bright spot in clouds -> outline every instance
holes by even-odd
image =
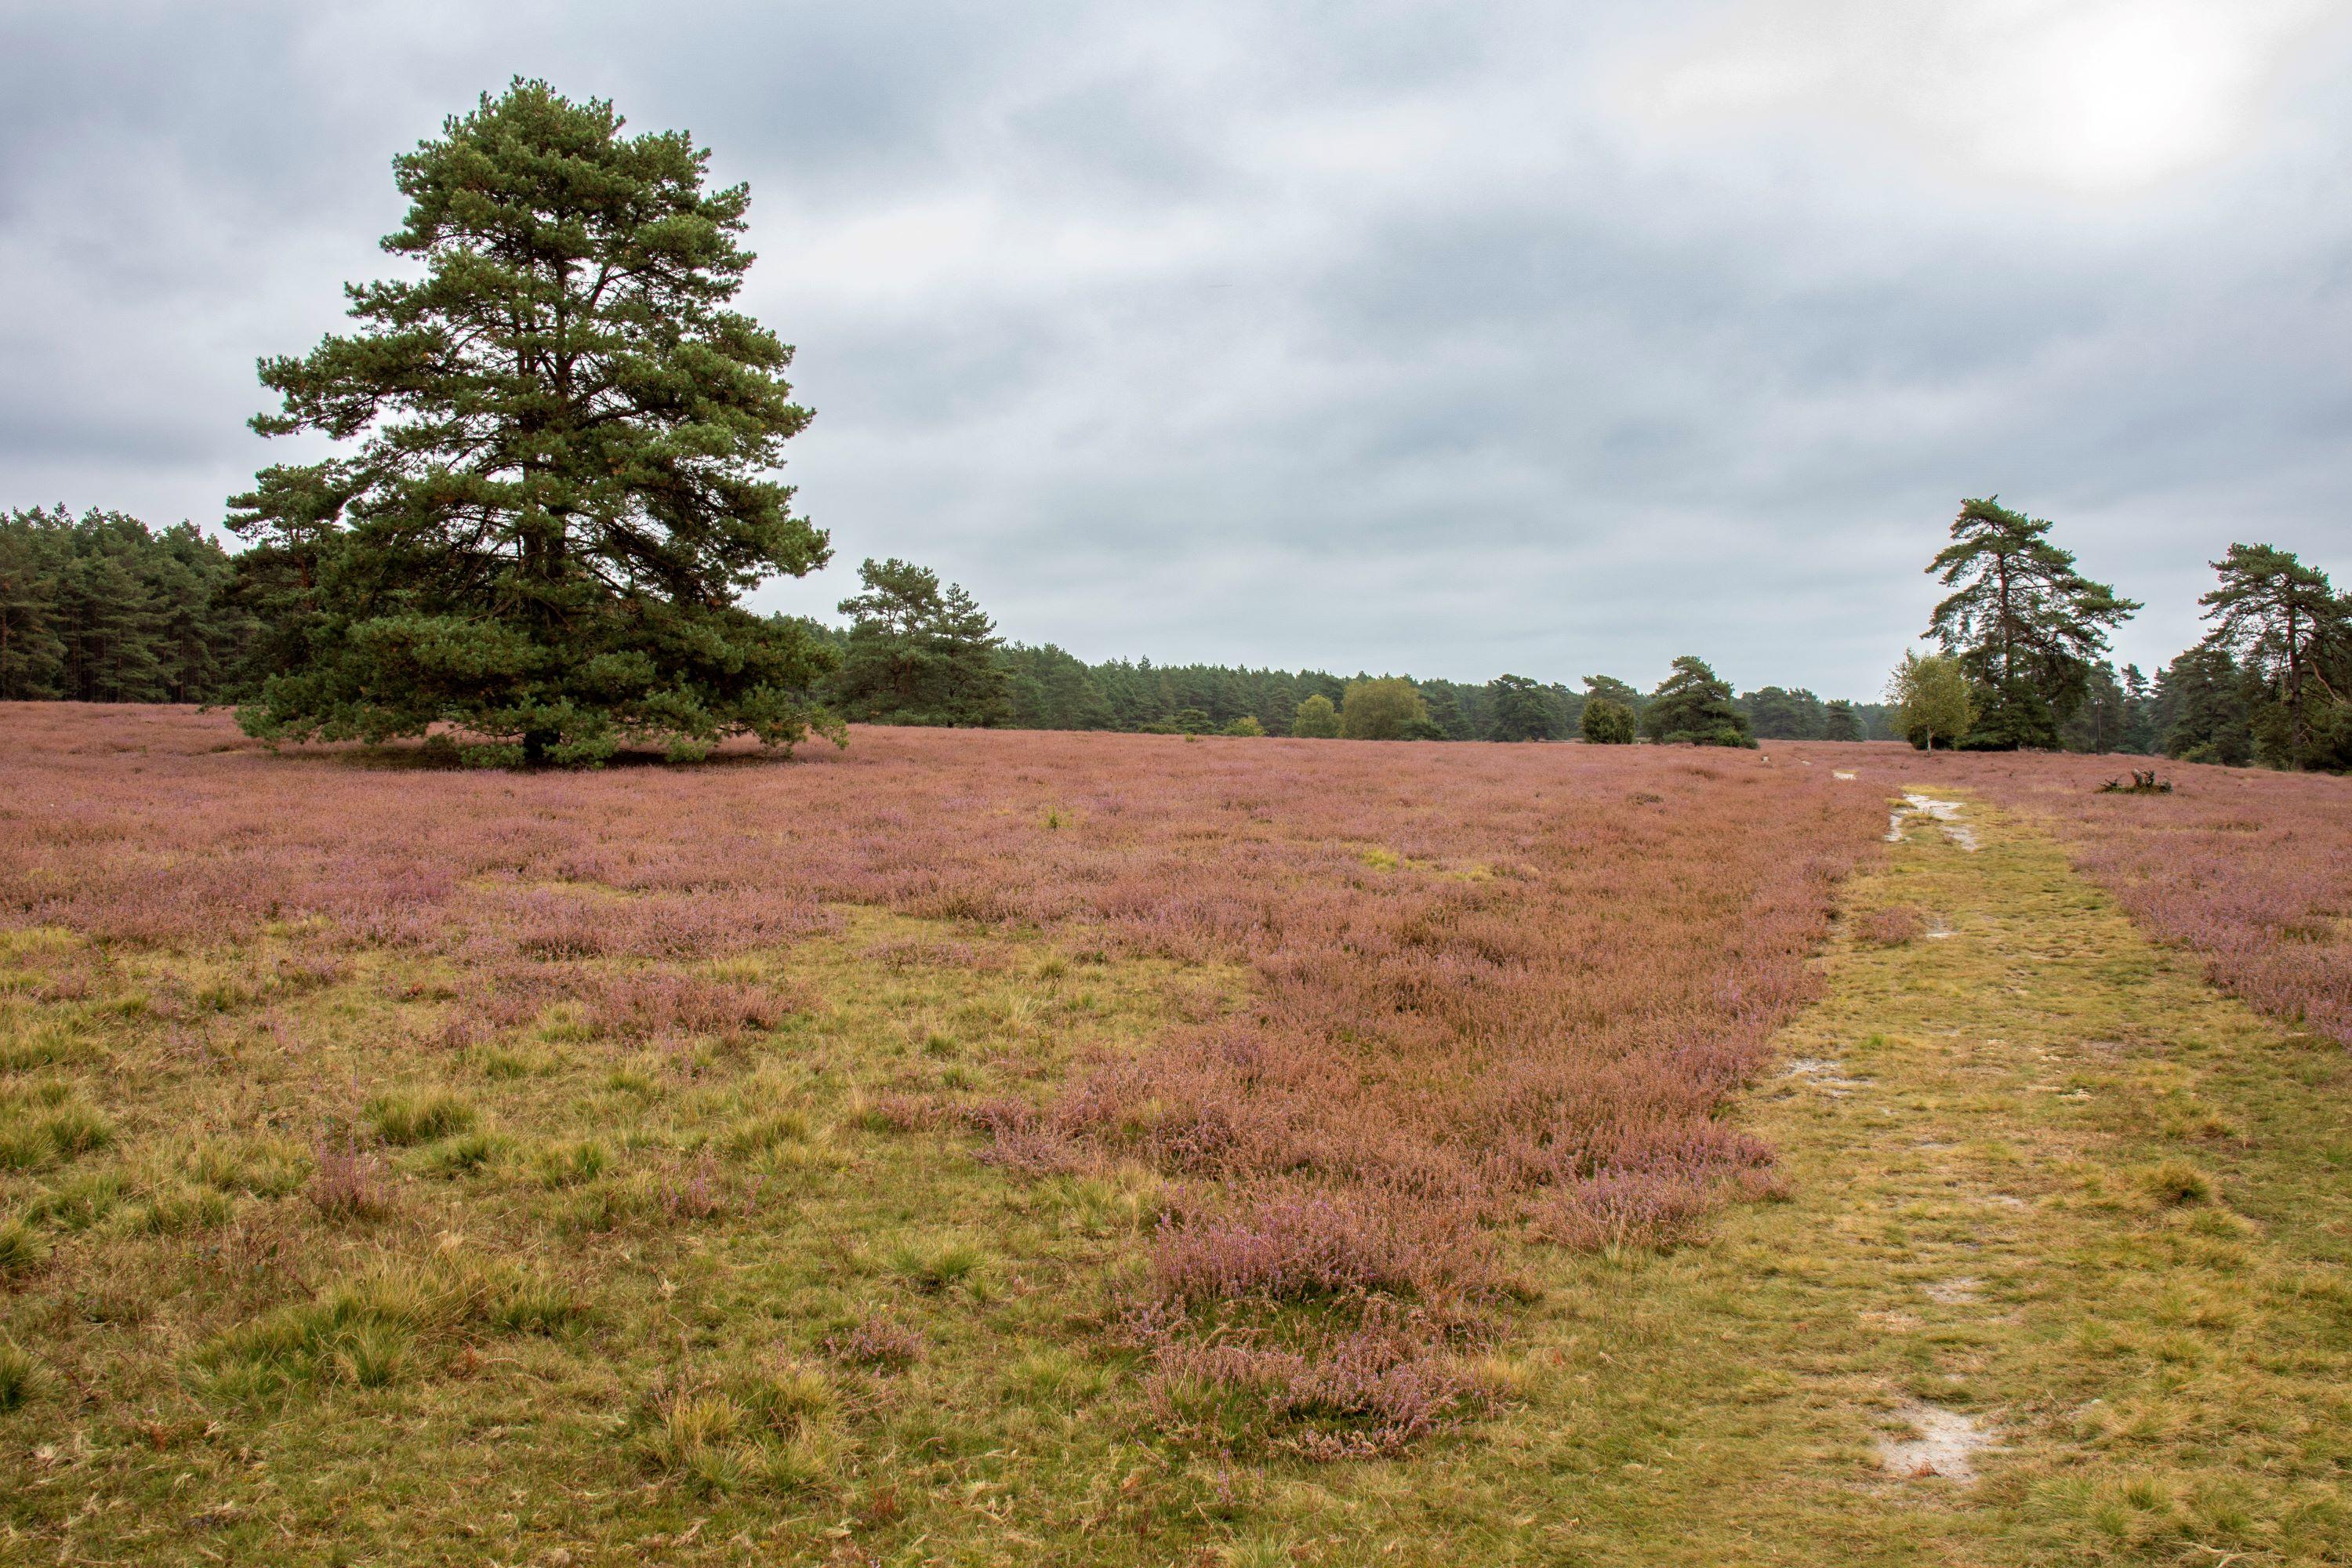
[[[639,0],[248,0],[220,5],[0,4],[0,507],[63,502],[215,524],[259,465],[304,454],[253,437],[256,356],[299,352],[342,323],[341,283],[388,270],[374,240],[400,219],[386,160],[519,71],[614,100],[636,128],[688,127],[753,194],[746,309],[797,345],[796,392],[820,414],[785,470],[839,550],[833,569],[759,589],[757,606],[831,615],[864,555],[911,557],[969,586],[1012,636],[1086,654],[1570,680],[1602,669],[1646,687],[1691,652],[1738,681],[1870,696],[1937,597],[1923,572],[1961,496],[1989,491],[2055,521],[2090,574],[2147,604],[2116,650],[2148,668],[2194,641],[2209,563],[2234,539],[2273,541],[2351,582],[2352,246],[2352,0],[1360,0],[1355,4],[703,0],[669,28]]]
[[[2126,193],[2195,170],[2242,148],[2257,132],[2265,84],[2329,9],[2315,0],[1991,0],[1940,6],[1871,0],[1792,0],[1720,12],[1645,61],[1625,85],[1638,113],[1674,121],[1744,121],[1761,114],[1825,121],[1872,135],[1887,134],[1953,174],[2090,195]]]

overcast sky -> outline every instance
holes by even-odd
[[[400,217],[388,161],[519,72],[615,102],[636,129],[688,127],[753,194],[749,309],[798,347],[796,389],[818,412],[788,471],[837,552],[826,572],[761,591],[761,605],[829,615],[866,554],[909,556],[971,587],[1010,637],[1081,654],[1569,680],[1602,669],[1647,685],[1690,650],[1736,681],[1871,696],[1936,597],[1922,571],[1962,496],[1987,493],[2053,520],[2087,573],[2148,604],[2118,653],[2152,666],[2191,640],[2209,561],[2234,539],[2273,542],[2352,577],[2352,0],[1765,0],[1746,4],[902,5],[115,5],[0,6],[0,505],[97,505],[213,524],[256,467],[291,455],[247,432],[257,355],[301,351],[340,321],[340,283],[389,269],[375,243]]]

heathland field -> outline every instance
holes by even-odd
[[[847,751],[552,775],[441,771],[416,751],[273,754],[215,713],[49,704],[0,712],[0,1562],[404,1563],[2301,1563],[2352,1561],[2352,794],[2340,779],[2181,766],[2171,795],[2100,795],[2101,758],[1921,756],[1902,746],[1464,746],[861,728]]]

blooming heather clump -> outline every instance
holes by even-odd
[[[885,1127],[973,1126],[1003,1167],[1034,1174],[1139,1163],[1178,1185],[1139,1288],[1155,1375],[1243,1395],[1288,1425],[1277,1439],[1311,1453],[1402,1442],[1476,1403],[1452,1368],[1460,1342],[1506,1295],[1495,1232],[1514,1226],[1585,1247],[1671,1240],[1716,1202],[1761,1187],[1770,1153],[1717,1116],[1813,985],[1804,962],[1826,932],[1834,881],[1874,846],[1885,809],[1874,792],[1774,757],[1614,747],[1419,745],[861,729],[849,750],[792,762],[547,775],[416,774],[329,750],[295,758],[218,749],[226,721],[185,710],[45,705],[0,714],[0,921],[61,926],[102,942],[209,950],[271,929],[324,952],[385,944],[429,952],[455,972],[448,1043],[470,1046],[569,1004],[604,1034],[673,1037],[762,1031],[803,1004],[664,967],[779,945],[839,927],[838,905],[1033,929],[1093,957],[1245,965],[1254,982],[1238,1006],[1171,1001],[1165,1032],[1140,1054],[1093,1063],[1040,1099],[937,1117],[877,1100],[868,1113]],[[961,950],[950,942],[876,947],[877,968],[958,965]]]
[[[306,1187],[306,1196],[323,1214],[332,1217],[377,1218],[390,1212],[394,1203],[379,1163],[355,1152],[323,1144],[317,1151],[314,1172]]]
[[[804,994],[781,992],[771,987],[665,971],[653,971],[613,977],[593,991],[588,1007],[590,1019],[600,1033],[625,1039],[640,1039],[674,1035],[704,1035],[730,1038],[772,1030],[794,1014],[807,1011],[811,1002]]]
[[[884,1371],[898,1371],[924,1359],[926,1345],[919,1333],[881,1316],[868,1316],[824,1340],[822,1348],[826,1355],[839,1363]]]
[[[1165,1215],[1152,1261],[1154,1284],[1176,1302],[1367,1295],[1375,1292],[1437,1300],[1476,1290],[1493,1277],[1491,1244],[1485,1236],[1447,1223],[1445,1215],[1407,1200],[1381,1200],[1360,1191],[1312,1189],[1275,1192],[1205,1214]]]
[[[1908,906],[1888,906],[1867,912],[1856,924],[1856,934],[1864,942],[1879,946],[1900,946],[1917,938],[1927,930],[1925,922],[1917,910]]]

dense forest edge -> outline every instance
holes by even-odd
[[[838,659],[805,695],[810,702],[861,721],[1126,732],[1339,735],[1346,732],[1349,691],[1357,691],[1358,731],[1377,738],[1513,742],[1588,738],[1587,709],[1597,699],[1641,716],[1654,696],[1610,675],[1587,676],[1576,686],[1507,673],[1486,682],[1131,659],[1089,662],[1055,645],[1006,642],[967,594],[924,569],[896,562],[866,563],[865,594],[845,602],[845,626],[796,623]],[[283,657],[279,638],[266,631],[272,599],[265,574],[189,521],[157,529],[122,513],[93,510],[76,518],[61,507],[0,513],[0,699],[233,705],[252,699]],[[2240,765],[2283,760],[2263,722],[2277,684],[2259,664],[2210,640],[2184,652],[2151,678],[2134,666],[2092,661],[2058,737],[2067,751],[2147,754]],[[1895,703],[1824,699],[1805,688],[1769,685],[1726,695],[1755,740],[1886,740],[1906,738]],[[2333,754],[2310,763],[2344,766]]]

